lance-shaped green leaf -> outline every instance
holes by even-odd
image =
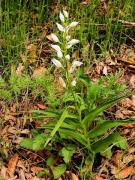
[[[88,133],[88,138],[94,138],[101,135],[105,134],[108,130],[112,128],[117,127],[124,124],[135,124],[135,121],[125,120],[117,120],[113,121],[107,120],[109,121],[106,121],[96,127]]]
[[[75,131],[68,129],[59,129],[59,132],[62,137],[64,137],[64,139],[70,139],[74,141],[77,141],[88,149],[89,149],[87,142],[87,140],[84,135],[83,135],[77,131]]]
[[[65,109],[62,114],[60,118],[56,124],[50,135],[50,136],[46,141],[44,146],[45,148],[54,136],[58,130],[61,126],[64,120],[68,117],[68,113],[67,109]]]
[[[103,139],[98,141],[91,146],[92,150],[96,153],[100,153],[105,151],[108,150],[108,147],[109,149],[111,144],[113,146],[111,146],[112,148],[115,144],[118,148],[119,147],[123,149],[126,149],[128,146],[125,138],[121,136],[117,131],[116,133],[114,133]]]
[[[83,120],[83,124],[87,127],[89,127],[89,125],[92,121],[96,120],[95,119],[98,115],[109,107],[113,105],[118,101],[122,100],[125,96],[123,95],[124,96],[116,97],[115,97],[103,103],[96,108],[90,112],[89,111],[88,115],[85,116]]]
[[[38,118],[36,117],[41,118],[55,118],[59,116],[60,114],[60,113],[53,111],[49,110],[51,111],[47,110],[34,110],[32,111],[33,115],[33,118]]]

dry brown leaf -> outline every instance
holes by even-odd
[[[25,174],[22,168],[21,170],[20,168],[19,173],[19,180],[26,180]]]
[[[125,107],[129,107],[132,106],[132,100],[128,98],[125,99],[121,101],[121,105]]]
[[[35,174],[43,170],[44,170],[44,168],[37,166],[32,166],[31,169],[31,171],[35,173]]]
[[[0,175],[2,178],[2,180],[8,180],[7,173],[6,175],[7,169],[4,165],[3,167],[2,165]]]
[[[94,176],[93,180],[103,180],[105,179],[100,176],[96,175],[97,176]]]
[[[12,175],[13,177],[16,167],[19,157],[18,154],[14,154],[14,156],[9,160],[8,165],[7,172],[11,178]]]
[[[6,120],[11,120],[15,122],[16,122],[16,117],[12,115],[5,115],[5,120],[8,121]]]
[[[125,155],[123,158],[123,163],[127,164],[135,159],[135,155],[131,154],[127,154],[129,155]]]
[[[26,172],[27,170],[25,166],[23,161],[21,160],[19,160],[17,164],[17,167],[21,168],[22,170]]]
[[[130,155],[131,154],[135,152],[135,147],[130,147],[128,151]]]
[[[117,111],[116,111],[115,115],[116,119],[125,119],[125,117],[121,111],[119,110]]]
[[[27,50],[30,52],[36,51],[37,50],[37,46],[33,44],[29,44],[27,47]]]
[[[113,175],[114,173],[115,178],[122,178],[122,179],[126,178],[130,175],[133,175],[134,171],[134,170],[133,166],[128,166],[130,167],[127,167],[123,169],[120,171],[119,172],[119,168],[114,167],[112,170]]]
[[[135,128],[135,124],[128,124],[126,125],[122,125],[122,127],[127,128],[132,128],[130,129]]]
[[[82,5],[86,5],[90,4],[90,0],[83,0],[85,1],[81,1],[80,4]]]
[[[122,151],[118,151],[113,155],[112,160],[112,162],[118,167],[122,168],[124,164],[122,161],[123,153]]]
[[[45,67],[40,67],[36,68],[33,72],[33,77],[38,77],[46,75],[48,71],[47,70]]]
[[[79,180],[77,176],[73,173],[71,173],[71,180]]]
[[[132,103],[134,107],[135,105],[135,95],[132,95]]]
[[[24,67],[22,63],[19,63],[19,64],[15,72],[17,76],[18,75],[21,75],[24,69]]]
[[[135,88],[135,75],[132,75],[129,81],[129,84],[131,88]]]
[[[79,57],[79,51],[77,50],[73,52],[71,56],[73,60],[74,59],[78,59]]]
[[[24,63],[28,62],[27,61],[27,55],[21,54],[20,55],[21,61]]]
[[[102,73],[103,71],[103,75],[107,75],[108,73],[107,66],[104,66]]]
[[[104,66],[104,63],[102,62],[98,62],[100,63],[96,64],[96,70],[98,74],[101,74],[103,70]]]
[[[47,106],[42,104],[38,104],[40,103],[37,104],[38,108],[43,109],[41,110],[47,109]]]

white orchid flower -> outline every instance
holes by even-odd
[[[76,67],[80,67],[83,63],[79,61],[73,61],[72,65],[69,70],[70,73],[73,73]]]
[[[70,28],[74,27],[78,25],[78,22],[74,21],[72,22],[71,22],[69,26]]]
[[[54,63],[53,64],[58,68],[61,68],[62,66],[61,62],[54,58],[50,60]]]
[[[51,44],[51,46],[56,52],[61,51],[61,50],[60,46]]]
[[[64,23],[64,19],[65,19],[63,14],[61,12],[59,13],[59,17],[62,23],[63,21]]]
[[[57,50],[57,56],[58,58],[62,58],[63,56],[63,54],[60,49],[58,52]]]
[[[59,81],[63,88],[66,88],[66,84],[62,77],[59,77]]]
[[[59,38],[54,34],[52,33],[50,36],[53,41],[55,42],[59,42]]]
[[[77,83],[75,79],[71,82],[72,87],[73,86],[76,86],[76,82]]]
[[[70,60],[70,55],[68,53],[65,57],[66,60]]]
[[[72,66],[75,67],[80,67],[83,63],[79,61],[73,61]]]
[[[68,12],[64,10],[63,9],[63,13],[66,18],[68,18]]]
[[[75,22],[71,22],[66,28],[66,31],[70,30],[69,29],[74,27],[78,25],[78,22],[74,21]]]
[[[61,25],[62,24],[56,23],[57,27],[59,30],[59,31],[64,32],[65,32],[65,28]]]
[[[76,39],[73,39],[67,43],[67,49],[68,49],[74,45],[80,42],[80,41]]]

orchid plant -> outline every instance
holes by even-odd
[[[97,153],[108,156],[111,156],[111,148],[115,145],[126,150],[127,146],[126,140],[118,132],[108,133],[109,129],[115,128],[123,124],[134,123],[134,122],[128,120],[124,121],[118,120],[117,121],[111,120],[106,120],[103,115],[103,113],[106,109],[125,97],[126,95],[120,94],[122,90],[120,92],[120,86],[115,86],[116,90],[113,89],[114,86],[108,85],[108,81],[105,76],[103,82],[102,79],[98,82],[93,82],[90,78],[79,72],[81,75],[78,77],[76,74],[76,69],[84,64],[80,61],[76,60],[72,61],[71,58],[70,51],[73,46],[79,43],[79,39],[71,39],[70,32],[71,29],[76,27],[79,23],[75,21],[69,23],[69,16],[67,11],[63,10],[64,11],[59,13],[61,24],[56,23],[58,29],[60,33],[59,37],[52,33],[50,36],[52,40],[56,44],[51,44],[51,47],[56,51],[56,56],[51,59],[52,63],[60,70],[59,80],[65,89],[64,93],[58,98],[62,101],[56,106],[58,107],[52,109],[50,105],[45,111],[39,110],[33,110],[33,116],[37,120],[38,118],[43,120],[43,124],[39,128],[41,131],[36,132],[36,136],[34,133],[32,138],[27,138],[22,141],[21,144],[23,147],[34,150],[41,150],[45,148],[50,149],[50,146],[57,148],[57,142],[62,144],[64,139],[65,147],[62,148],[59,155],[63,157],[64,164],[59,164],[64,168],[64,172],[66,170],[65,166],[70,162],[72,157],[75,150],[74,145],[82,147],[86,155],[85,164],[87,167],[87,163],[93,165]],[[80,83],[82,88],[80,89],[74,88],[75,85],[79,87]],[[48,123],[44,123],[44,118],[49,119]],[[93,166],[89,166],[88,170]],[[69,145],[69,139],[71,143]]]
[[[69,16],[67,11],[63,10],[63,14],[61,11],[59,14],[59,18],[62,24],[56,23],[58,29],[61,34],[61,38],[60,38],[56,35],[52,33],[50,36],[52,40],[53,41],[58,44],[51,44],[51,46],[56,52],[56,54],[57,58],[52,58],[51,60],[56,67],[63,71],[63,74],[65,74],[66,83],[63,78],[64,77],[59,77],[59,81],[60,80],[63,87],[66,88],[66,87],[68,88],[72,86],[76,86],[77,81],[75,75],[76,68],[81,66],[83,63],[79,61],[75,60],[71,63],[71,57],[69,53],[70,49],[75,45],[79,43],[79,40],[77,39],[71,39],[70,33],[70,29],[71,29],[77,26],[79,23],[75,21],[68,23],[69,19]]]

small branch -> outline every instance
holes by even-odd
[[[117,20],[117,21],[122,23],[123,24],[127,26],[135,26],[135,22],[131,22],[123,20]]]

